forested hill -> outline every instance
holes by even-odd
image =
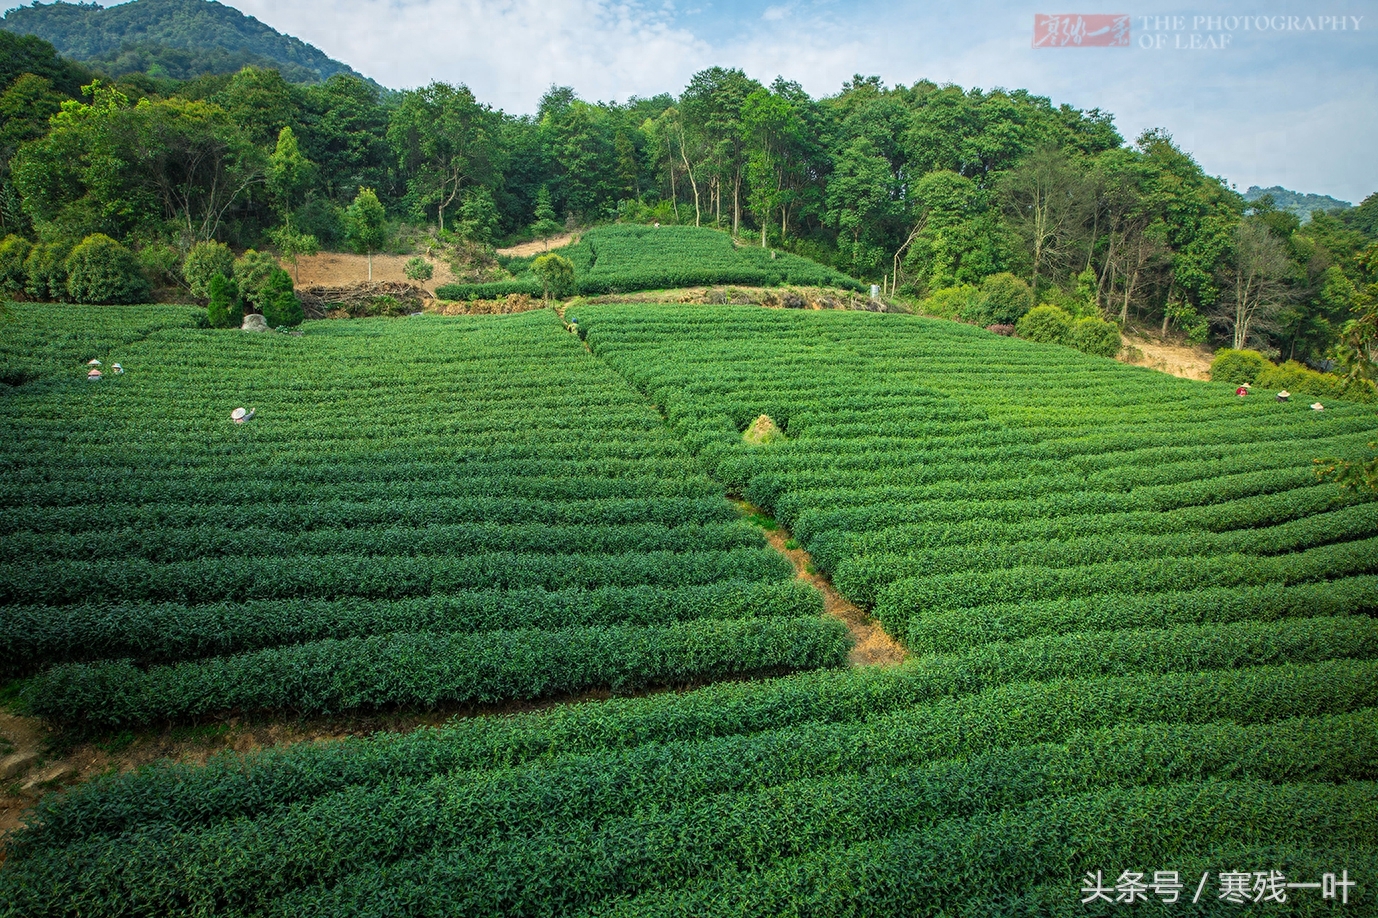
[[[52,43],[60,53],[116,77],[129,73],[147,73],[154,76],[187,79],[206,73],[233,73],[248,65],[277,69],[288,82],[301,84],[320,82],[335,74],[362,75],[312,46],[214,0],[137,0],[105,9],[94,3],[38,3],[9,11],[0,22],[4,30],[38,36]]]
[[[1309,222],[1313,211],[1347,210],[1353,206],[1350,202],[1342,201],[1329,196],[1292,191],[1279,186],[1264,188],[1252,185],[1243,195],[1244,199],[1252,204],[1266,195],[1272,198],[1274,207],[1278,210],[1292,213],[1303,223]]]

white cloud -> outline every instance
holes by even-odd
[[[674,25],[665,10],[654,11],[636,3],[599,0],[358,0],[326,6],[301,0],[232,0],[232,5],[286,33],[299,37],[387,86],[406,89],[438,80],[467,84],[481,100],[513,112],[533,111],[541,94],[552,84],[571,85],[586,99],[622,100],[633,95],[677,90],[710,54],[708,46],[689,32]]]
[[[770,6],[761,14],[761,19],[770,22],[775,22],[785,19],[789,14],[792,9],[788,6]]]

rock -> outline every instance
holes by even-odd
[[[70,764],[59,763],[48,767],[33,776],[23,784],[22,789],[28,791],[40,785],[57,782],[74,774],[75,770]]]
[[[0,760],[0,780],[7,780],[25,772],[37,762],[39,757],[36,752],[22,752],[9,755]]]
[[[245,314],[241,328],[245,332],[265,332],[269,330],[266,320],[261,314],[251,314]]]

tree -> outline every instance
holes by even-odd
[[[266,178],[267,189],[285,223],[290,223],[294,202],[299,201],[313,182],[316,174],[316,167],[301,151],[296,135],[290,126],[284,126],[279,132],[275,149],[268,159]]]
[[[1231,335],[1233,349],[1245,349],[1251,337],[1271,328],[1273,320],[1285,303],[1287,295],[1285,280],[1291,264],[1282,245],[1261,221],[1250,218],[1238,222],[1233,235],[1232,256],[1229,262],[1217,270],[1221,295],[1211,314],[1212,320]]]
[[[291,276],[279,268],[272,271],[262,291],[261,304],[262,313],[267,324],[273,328],[298,326],[304,320],[304,309],[295,293]]]
[[[1000,189],[1007,222],[1025,244],[1031,263],[1030,287],[1037,291],[1040,277],[1066,266],[1080,230],[1090,212],[1090,201],[1082,167],[1057,148],[1044,145],[1004,176]]]
[[[319,252],[319,244],[316,236],[296,231],[289,221],[278,227],[269,231],[268,235],[282,258],[293,266],[294,282],[299,281],[299,257],[314,255]]]
[[[383,246],[386,240],[385,212],[373,189],[369,188],[361,188],[345,214],[346,236],[357,253],[368,255],[368,279],[372,280],[372,254]]]
[[[175,234],[184,248],[216,237],[228,211],[239,202],[251,186],[263,180],[265,159],[222,108],[209,103],[175,98],[131,105],[127,96],[96,81],[84,88],[90,102],[65,101],[46,136],[21,147],[13,162],[14,183],[24,198],[24,208],[42,234],[71,237],[98,230],[113,235],[151,238]]]
[[[555,212],[552,205],[550,192],[547,186],[542,185],[538,191],[534,216],[535,220],[531,227],[532,233],[544,242],[544,246],[547,251],[549,238],[559,232],[560,226],[555,217]]]
[[[499,217],[493,197],[486,187],[478,186],[469,191],[460,209],[459,234],[465,238],[485,243],[493,241],[498,229]]]
[[[544,298],[548,300],[552,293],[559,297],[573,290],[574,284],[574,267],[572,262],[562,256],[552,253],[537,257],[532,264],[532,270],[542,282]]]
[[[858,137],[834,157],[833,172],[826,190],[827,219],[831,225],[851,238],[851,263],[855,269],[875,269],[874,260],[862,255],[862,236],[870,237],[893,212],[892,176],[888,161],[883,158],[872,141],[864,137]]]
[[[497,138],[498,119],[488,107],[480,104],[466,86],[453,87],[436,81],[423,89],[403,93],[401,100],[391,117],[387,135],[407,180],[408,193],[417,211],[433,205],[436,209],[438,228],[444,232],[444,211],[459,198],[468,185],[494,183],[500,174]]]
[[[243,304],[236,284],[223,273],[217,272],[209,278],[206,286],[208,301],[207,319],[212,327],[224,329],[238,327],[243,321]]]

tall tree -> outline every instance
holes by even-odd
[[[358,253],[368,255],[368,279],[372,281],[372,254],[383,246],[386,240],[386,217],[385,212],[373,189],[364,187],[360,189],[347,211],[345,219],[347,237]]]
[[[390,120],[388,137],[407,180],[408,195],[414,208],[419,212],[427,207],[435,207],[439,229],[443,232],[445,210],[460,199],[465,188],[472,185],[496,183],[501,171],[500,150],[497,144],[498,119],[488,107],[479,103],[467,87],[435,82],[424,88],[404,93]]]
[[[1237,223],[1233,235],[1230,262],[1218,269],[1222,294],[1211,317],[1231,335],[1234,349],[1246,348],[1252,337],[1270,329],[1274,318],[1285,304],[1287,296],[1285,280],[1291,263],[1281,242],[1276,239],[1261,220],[1249,218]]]
[[[1081,230],[1091,210],[1090,192],[1083,167],[1057,148],[1044,145],[1005,175],[1000,186],[1007,222],[1023,241],[1030,258],[1030,287],[1037,291],[1040,278],[1068,266]]]

